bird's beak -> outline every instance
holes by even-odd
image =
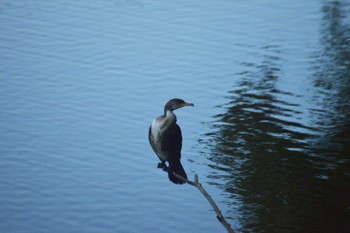
[[[192,103],[184,103],[183,106],[190,106],[194,107],[194,104]]]

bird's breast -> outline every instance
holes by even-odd
[[[157,119],[154,119],[151,125],[151,129],[153,138],[156,139],[162,132],[162,121],[160,119],[156,118]]]
[[[164,119],[160,118],[155,118],[157,119],[154,119],[151,125],[151,131],[152,143],[153,145],[152,146],[155,152],[162,160],[167,161],[168,159],[168,157],[162,148],[162,141],[164,138],[164,134],[168,127],[167,128],[165,124],[164,126]]]

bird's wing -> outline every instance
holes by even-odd
[[[169,154],[170,152],[170,158],[173,160],[177,160],[181,158],[182,138],[181,130],[179,126],[176,124],[170,128],[168,133],[164,139],[162,145],[163,143],[162,148],[164,148]]]

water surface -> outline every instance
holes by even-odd
[[[310,1],[301,3],[272,1],[265,3],[258,1],[244,2],[163,1],[159,2],[137,1],[75,1],[43,2],[34,0],[25,2],[3,1],[0,5],[0,153],[0,232],[225,232],[210,206],[198,191],[187,185],[179,186],[170,184],[165,173],[155,167],[158,161],[148,144],[147,135],[149,125],[153,118],[161,114],[165,102],[170,98],[179,97],[195,104],[195,108],[180,109],[176,112],[183,135],[183,164],[190,178],[197,174],[236,232],[350,232],[350,226],[350,141],[349,137],[350,101],[350,33],[349,3],[345,1]]]

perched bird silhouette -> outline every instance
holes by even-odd
[[[164,168],[165,162],[169,162],[168,173],[169,180],[176,184],[183,184],[184,182],[180,179],[173,175],[173,171],[174,172],[183,177],[187,179],[186,173],[180,161],[181,156],[182,140],[182,136],[180,128],[176,122],[177,120],[176,115],[172,112],[179,108],[186,106],[195,106],[191,103],[186,103],[183,99],[174,98],[167,102],[164,108],[164,114],[154,119],[149,129],[149,141],[152,148],[161,161]]]

